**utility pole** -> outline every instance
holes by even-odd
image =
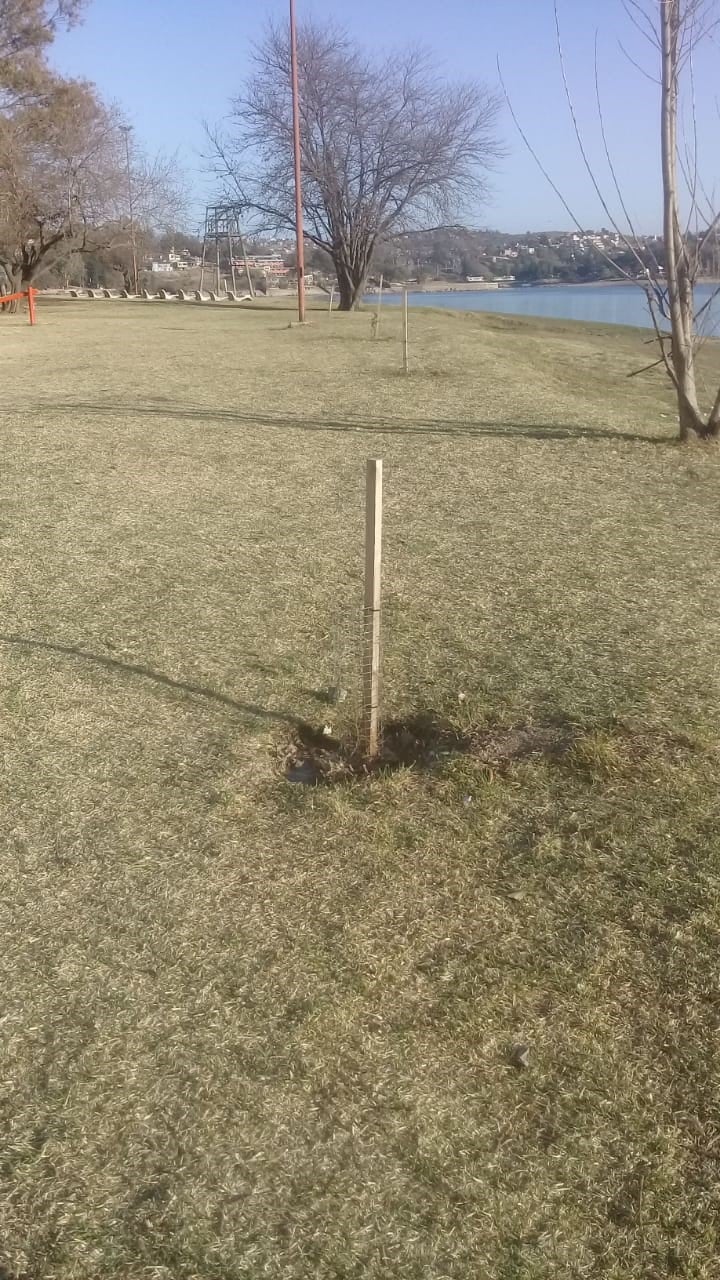
[[[301,324],[305,322],[305,280],[301,164],[301,142],[299,100],[296,21],[295,12],[295,0],[290,0],[290,41],[294,163],[295,196],[296,244],[296,259],[298,314],[298,319]]]
[[[129,139],[132,128],[130,125],[125,125],[120,127],[125,137],[127,184],[132,254],[134,292],[137,297],[139,290],[139,284],[136,243],[133,194],[130,161],[130,144]]]

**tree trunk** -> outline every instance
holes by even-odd
[[[338,282],[339,298],[338,310],[348,312],[358,308],[365,290],[368,271],[368,267],[364,254],[361,262],[349,262],[345,253],[338,253],[333,259]]]
[[[24,263],[16,268],[8,276],[9,286],[8,293],[13,294],[25,291],[30,287],[36,274],[35,264]],[[16,299],[8,303],[3,303],[0,295],[0,303],[3,311],[9,314],[17,314],[20,308],[20,301]]]
[[[705,438],[710,438],[717,433],[705,422],[697,405],[680,386],[677,389],[679,436],[680,441],[686,441],[694,437]]]
[[[660,0],[660,19],[662,71],[661,80],[661,141],[663,204],[663,227],[666,261],[666,279],[671,331],[670,361],[678,406],[679,439],[686,442],[690,437],[713,438],[720,434],[720,421],[714,410],[706,421],[698,405],[695,369],[695,352],[694,277],[681,224],[678,189],[677,137],[680,63],[684,24],[687,18],[682,9],[682,0]]]
[[[692,334],[693,321],[692,306],[692,298],[688,307],[683,300],[680,305],[680,321],[678,329],[673,325],[671,348],[671,359],[676,381],[676,394],[678,409],[679,435],[681,440],[687,440],[691,434],[706,435],[706,425],[698,403],[696,382],[694,340]]]
[[[12,274],[10,278],[10,294],[14,294],[23,290],[28,286],[23,284],[23,268],[17,268]],[[4,305],[3,310],[10,314],[17,314],[19,310],[20,304],[18,298]]]

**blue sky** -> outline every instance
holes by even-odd
[[[202,172],[203,120],[220,121],[248,69],[250,44],[260,37],[267,17],[286,18],[286,0],[90,0],[85,24],[57,40],[51,57],[61,72],[93,79],[104,96],[121,104],[147,149],[179,150],[203,203],[209,182]],[[369,46],[379,49],[413,43],[430,47],[448,76],[496,82],[497,55],[518,117],[584,226],[599,226],[608,222],[580,162],[565,104],[555,42],[552,0],[329,0],[297,0],[299,16],[333,17]],[[627,202],[640,230],[653,231],[660,227],[657,146],[657,88],[632,67],[617,47],[621,38],[630,54],[650,66],[649,55],[623,12],[621,0],[560,0],[563,41],[571,88],[588,143],[604,182],[606,175],[597,125],[594,79],[594,33],[599,30],[599,66],[607,131]],[[492,199],[472,219],[474,225],[516,230],[570,227],[570,219],[528,155],[505,110],[500,126],[509,151],[494,175]],[[697,64],[697,86],[702,151],[715,165],[707,184],[719,177],[715,139],[719,124],[716,101],[720,48],[709,46]]]

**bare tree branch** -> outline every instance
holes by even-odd
[[[651,74],[635,59],[629,53],[625,48],[621,41],[618,41],[618,47],[629,63],[638,71],[651,83],[658,86],[660,85],[660,80]]]
[[[638,282],[645,293],[659,355],[657,361],[635,372],[631,377],[662,365],[676,392],[681,439],[720,437],[720,389],[714,399],[708,416],[703,416],[698,403],[696,356],[704,338],[697,327],[720,292],[720,285],[700,308],[695,307],[694,290],[705,250],[720,226],[720,212],[709,197],[700,172],[694,65],[694,54],[702,40],[713,39],[720,25],[712,0],[622,0],[628,19],[659,55],[661,116],[664,270],[653,253],[651,270],[643,266],[645,278]],[[596,98],[603,146],[614,189],[630,231],[631,240],[617,223],[594,172],[570,94],[560,33],[558,0],[553,0],[556,38],[562,82],[580,155],[606,216],[636,260],[642,262],[636,233],[619,182],[607,136],[599,84],[597,41],[595,51]],[[513,121],[528,150],[575,225],[583,229],[559,187],[550,176],[518,120],[501,75],[501,83]],[[691,141],[684,132],[681,149],[678,121],[682,74],[689,75]],[[682,222],[678,174],[684,179],[690,201],[687,222]],[[700,195],[708,206],[705,230],[700,232]]]
[[[594,48],[594,74],[596,102],[604,152],[613,183],[620,205],[631,235],[636,243],[632,243],[622,231],[618,230],[625,245],[635,258],[638,263],[643,274],[646,272],[646,266],[637,249],[638,237],[623,195],[608,142],[599,83],[598,42],[598,34],[596,30]],[[653,264],[658,275],[658,265],[653,253],[652,256]]]
[[[659,50],[660,42],[657,30],[652,20],[638,0],[622,0],[623,7],[627,15],[640,34]]]

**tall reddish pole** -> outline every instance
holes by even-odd
[[[300,323],[305,323],[305,284],[301,160],[301,145],[298,76],[296,20],[295,15],[295,0],[290,0],[290,37],[294,164],[295,190],[296,248],[297,291],[298,303],[298,318]]]

